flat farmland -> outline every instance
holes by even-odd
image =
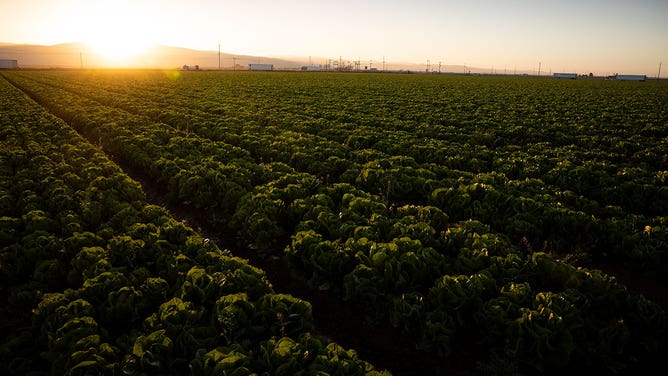
[[[373,340],[354,339],[347,322],[328,325],[373,363],[396,374],[565,372],[586,370],[608,373],[650,369],[666,350],[665,277],[668,267],[668,88],[664,82],[621,82],[600,80],[403,74],[364,74],[276,72],[194,72],[105,70],[97,71],[11,71],[0,76],[75,131],[142,182],[144,192],[155,191],[167,208],[178,208],[235,253],[282,272],[268,275],[273,288],[280,293],[286,275],[310,297],[323,296],[344,306],[348,314],[329,313],[327,320],[355,320],[360,335],[388,330],[401,338],[399,351],[431,360],[423,364],[394,365],[382,346],[371,351]],[[201,356],[217,346],[237,346],[233,334],[208,343],[189,361],[191,373],[200,369]],[[115,242],[100,243],[98,248],[113,255]],[[185,302],[199,302],[194,294],[178,296]],[[2,218],[24,218],[8,209]],[[374,370],[363,365],[346,374]],[[148,248],[145,242],[132,251],[140,254]],[[337,338],[316,324],[314,331]],[[18,244],[7,235],[3,247]],[[303,359],[291,371],[312,364]],[[314,321],[319,324],[318,309],[314,302]],[[223,360],[212,355],[207,364]],[[142,325],[156,325],[145,317]]]

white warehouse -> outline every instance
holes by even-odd
[[[575,73],[554,73],[553,76],[555,78],[560,78],[573,79],[577,79],[577,74]]]
[[[273,64],[249,64],[248,69],[252,71],[272,71],[273,69]]]
[[[18,61],[16,60],[0,59],[0,69],[18,69]]]
[[[615,76],[616,80],[629,81],[645,81],[646,79],[646,75],[619,75],[619,74]]]

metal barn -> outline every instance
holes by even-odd
[[[18,60],[0,59],[0,69],[18,69]]]
[[[619,75],[619,74],[615,76],[617,80],[628,81],[645,81],[646,79],[646,75]]]
[[[560,78],[573,79],[577,79],[577,74],[575,73],[554,73],[553,76],[555,78]]]
[[[274,64],[249,64],[248,69],[254,71],[272,71],[274,66],[272,65]]]

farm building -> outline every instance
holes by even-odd
[[[321,70],[320,66],[314,65],[310,65],[306,66],[302,66],[301,69],[303,71],[319,71]]]
[[[18,69],[18,61],[16,60],[0,59],[0,69]]]
[[[644,75],[619,75],[619,74],[615,76],[616,80],[629,81],[644,81],[646,80],[646,76]]]
[[[575,79],[577,78],[577,74],[575,73],[555,73],[554,72],[553,77],[556,78]]]
[[[249,64],[248,68],[249,70],[262,71],[272,71],[273,69],[273,64]]]

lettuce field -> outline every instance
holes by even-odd
[[[577,372],[612,374],[648,371],[664,365],[668,347],[668,283],[668,87],[665,83],[435,75],[257,72],[99,71],[9,71],[0,73],[0,374],[147,374],[238,375],[523,374]],[[380,344],[371,337],[386,334],[396,343]],[[174,219],[173,209],[198,225]]]

